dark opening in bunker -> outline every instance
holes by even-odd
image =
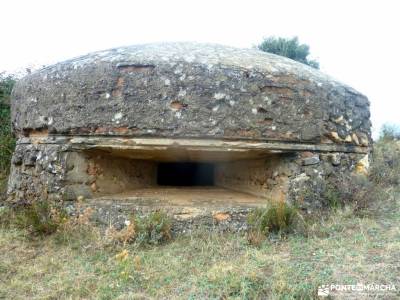
[[[71,199],[76,198],[82,191],[86,192],[87,198],[115,200],[144,201],[149,204],[154,202],[167,205],[216,205],[261,205],[272,190],[268,180],[280,164],[281,156],[262,150],[241,149],[234,143],[231,148],[224,144],[219,148],[214,145],[215,141],[209,142],[204,145],[196,140],[192,145],[164,147],[163,145],[147,146],[148,140],[143,141],[139,140],[140,145],[115,147],[108,145],[103,149],[88,149],[87,151],[70,153],[68,157],[68,163],[72,166],[69,170],[67,176],[70,181]]]
[[[185,162],[164,162],[162,163],[158,163],[157,168],[157,184],[161,186],[215,186],[214,177],[215,165],[211,163]]]

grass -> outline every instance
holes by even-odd
[[[271,232],[289,232],[294,222],[294,220],[298,214],[297,210],[283,201],[276,201],[270,200],[266,208],[258,208],[252,211],[248,216],[248,223],[252,228],[253,231],[259,232],[265,235]]]
[[[24,230],[7,227],[0,228],[0,298],[11,299],[135,299],[151,298],[214,299],[249,299],[260,298],[283,299],[311,299],[316,297],[317,287],[322,284],[395,283],[399,292],[400,244],[400,192],[390,189],[386,200],[369,209],[368,214],[356,217],[351,209],[340,209],[311,226],[309,236],[291,235],[280,238],[272,235],[257,247],[251,246],[244,234],[212,233],[200,231],[189,236],[182,236],[169,243],[154,247],[139,247],[135,244],[104,246],[97,235],[78,235],[62,242],[57,234],[42,238],[33,238]]]

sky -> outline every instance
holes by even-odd
[[[164,0],[154,1],[114,0],[110,1],[72,0],[2,0],[0,7],[0,71],[16,72],[27,68],[50,64],[98,50],[142,43],[177,41],[208,42],[247,48],[257,45],[266,36],[299,37],[300,42],[310,45],[311,57],[320,61],[320,70],[353,87],[370,98],[374,137],[378,135],[379,130],[384,123],[400,124],[399,111],[400,58],[400,1],[394,0],[363,1],[353,0],[276,0],[252,1],[199,0],[195,1]]]

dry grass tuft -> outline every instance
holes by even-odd
[[[105,234],[106,238],[109,242],[109,243],[116,244],[121,244],[124,246],[129,243],[130,243],[134,242],[137,237],[137,232],[135,228],[135,222],[129,222],[126,227],[120,230],[118,230],[114,227],[113,226],[107,229]]]

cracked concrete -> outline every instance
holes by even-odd
[[[210,162],[215,164],[215,188],[225,190],[224,199],[229,195],[233,198],[226,202],[226,206],[245,192],[261,205],[268,199],[285,199],[307,209],[322,207],[317,199],[305,201],[301,194],[305,186],[318,188],[319,182],[328,180],[334,174],[366,173],[371,142],[369,102],[366,97],[353,89],[312,68],[286,58],[252,49],[242,49],[210,44],[178,43],[141,45],[112,49],[93,53],[53,65],[28,75],[17,82],[12,94],[12,125],[18,140],[13,158],[8,190],[9,202],[34,201],[45,197],[62,202],[73,201],[81,195],[99,205],[104,213],[101,197],[115,198],[108,208],[112,211],[121,194],[130,190],[148,188],[157,190],[155,175],[159,161],[188,162]],[[236,219],[227,212],[207,210],[208,219],[213,220],[213,214],[222,222]],[[200,202],[188,205],[194,212],[200,209]],[[206,204],[213,192],[203,190]],[[163,207],[172,211],[177,207],[172,203]],[[145,193],[138,198],[150,200]],[[245,213],[239,209],[242,221]],[[131,199],[131,207],[138,204]]]

